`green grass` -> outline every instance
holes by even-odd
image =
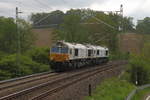
[[[109,79],[100,84],[94,92],[91,97],[86,97],[85,100],[124,100],[126,96],[128,96],[129,93],[134,89],[135,89],[135,86],[134,85],[127,82],[128,81],[124,81],[114,78],[110,79]]]
[[[132,100],[145,100],[143,98],[148,94],[150,94],[150,88],[145,88],[147,89],[140,90],[133,96]]]

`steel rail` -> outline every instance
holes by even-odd
[[[93,71],[93,70],[90,69],[90,71],[88,70],[75,74],[74,74],[70,76],[65,77],[60,79],[55,80],[46,82],[46,83],[41,84],[27,89],[14,93],[7,96],[5,96],[1,98],[0,99],[0,100],[4,100],[9,99],[10,100],[14,98],[17,98],[21,96],[29,94],[37,90],[43,88],[41,87],[45,87],[56,83],[61,81],[69,79],[73,77],[80,76],[81,74],[85,74],[85,73]],[[109,66],[112,66],[109,64],[105,65],[103,65],[103,67],[104,69],[107,65],[108,68],[109,69],[108,65]],[[95,70],[99,69],[103,70],[101,69],[102,67],[98,67],[96,68],[95,69]],[[113,65],[115,65],[114,63]]]
[[[114,65],[119,65],[117,64],[113,65],[109,65],[112,67],[105,67],[107,68],[103,67],[103,68],[104,69],[94,70],[94,72],[90,71],[93,73],[87,73],[87,75],[82,77],[83,76],[79,77],[80,78],[69,82],[65,84],[60,85],[57,87],[43,93],[37,96],[32,98],[31,100],[43,100],[41,99],[45,100],[43,99],[47,96],[53,95],[52,94],[56,93],[56,92],[66,88],[78,82],[90,77],[91,76],[96,75],[94,74],[100,73],[105,71],[109,71],[115,68],[118,68]]]
[[[52,73],[48,73],[43,75],[47,75],[47,76],[43,76],[43,77],[41,76],[40,75],[36,76],[36,78],[33,77],[30,77],[30,78],[35,78],[27,81],[24,81],[22,82],[22,80],[19,80],[19,81],[21,81],[21,82],[19,82],[15,84],[12,84],[7,86],[0,87],[0,90],[7,89],[7,88],[11,88],[11,87],[19,86],[19,85],[26,84],[26,83],[30,83],[30,82],[36,81],[45,78],[51,77],[57,75],[58,73],[56,74],[55,72],[53,75]],[[49,74],[48,76],[47,74]],[[38,76],[40,76],[39,78]],[[25,79],[26,79],[26,78]],[[18,80],[17,81],[18,81]]]
[[[42,83],[43,82],[48,81],[46,80],[50,80],[50,78],[54,77],[58,75],[59,75],[59,73],[47,72],[43,72],[45,73],[36,74],[21,78],[20,78],[15,81],[15,78],[12,82],[10,81],[4,82],[4,83],[0,85],[0,97],[6,96],[15,92],[17,92],[23,90],[24,88],[28,88]]]
[[[0,85],[5,84],[7,83],[16,81],[26,79],[28,78],[40,76],[46,74],[51,73],[53,72],[42,72],[44,73],[39,73],[26,76],[17,78],[10,79],[8,80],[0,81]]]

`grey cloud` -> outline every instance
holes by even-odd
[[[4,3],[9,5],[4,7],[0,7],[0,15],[10,16],[14,16],[15,12],[15,7],[18,6],[20,10],[24,12],[25,13],[21,15],[24,16],[26,16],[30,14],[30,12],[46,12],[54,10],[63,10],[63,11],[67,9],[74,8],[80,8],[89,7],[94,4],[98,4],[96,5],[104,7],[103,6],[106,4],[111,2],[112,4],[112,8],[115,4],[115,6],[119,3],[125,0],[93,0],[0,0],[0,3]],[[126,5],[128,8],[129,9],[123,9],[127,11],[126,15],[128,16],[132,16],[136,18],[137,19],[142,18],[146,16],[150,16],[150,11],[149,13],[148,9],[142,9],[141,6],[145,4],[149,0],[135,0],[129,1],[125,1]],[[138,7],[133,7],[135,6],[134,3],[138,4],[136,6]],[[13,6],[8,6],[11,4]],[[108,8],[110,8],[109,6]],[[148,6],[147,8],[149,8]]]
[[[93,3],[102,3],[107,1],[109,0],[44,0],[48,2],[46,3],[52,6],[55,6],[60,7],[58,6],[69,7],[86,7],[92,4]]]

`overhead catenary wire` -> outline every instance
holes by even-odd
[[[101,23],[115,30],[119,30],[118,29],[111,25],[107,23],[102,20],[97,18],[97,17],[93,16],[93,18],[99,22],[95,23],[96,24],[100,24]],[[42,19],[35,23],[35,25],[39,23],[47,18],[51,15],[51,13],[46,16],[42,18]],[[80,23],[83,24],[95,24],[93,23]],[[67,2],[65,0],[61,0],[65,3]],[[42,3],[38,0],[33,0],[39,2],[40,3]],[[115,11],[118,12],[120,11]],[[44,3],[44,5],[45,5],[45,4]],[[46,4],[46,6],[47,6],[47,5]],[[106,11],[105,10],[105,12],[106,12]]]
[[[108,34],[106,35],[100,39],[95,42],[96,43],[103,41],[104,39],[110,36],[110,34]]]
[[[49,25],[44,25],[32,26],[35,28],[47,27],[58,26],[60,24],[51,24]]]
[[[35,13],[36,9],[38,8],[38,11],[36,13],[43,12],[44,12],[45,6],[42,6],[41,3],[36,2],[32,0],[29,2],[31,3],[24,3],[21,1],[16,0],[16,6],[20,8],[21,9],[23,13],[22,16],[19,17],[23,19],[25,18],[26,20],[28,16],[28,19],[30,14],[31,16],[31,13]],[[26,7],[29,6],[28,8]],[[39,6],[40,6],[40,7],[39,8]],[[27,8],[27,9],[26,10],[26,8]],[[34,12],[34,10],[35,10],[35,11]]]
[[[51,9],[52,11],[53,8],[46,4],[38,0],[33,0],[36,2],[44,6],[45,7],[47,7]],[[49,14],[42,18],[38,21],[34,24],[36,25],[38,24],[47,18],[52,14],[50,12]]]
[[[41,22],[50,16],[51,16],[51,13],[48,14],[48,15],[42,18],[38,21],[34,24],[36,25],[39,24]]]
[[[61,0],[65,3],[63,4],[67,4],[67,3],[65,0]]]
[[[50,13],[35,23],[35,25],[39,24],[41,22],[50,16],[51,16],[51,13]],[[61,0],[66,4],[67,2],[65,0]],[[40,27],[41,25],[40,26],[36,26],[36,27]],[[38,0],[36,1],[40,3]],[[46,25],[44,26],[48,26],[50,25]],[[37,0],[33,0],[35,1]],[[55,23],[55,25],[56,25],[56,24]]]
[[[99,22],[106,25],[107,26],[111,28],[117,30],[115,29],[119,30],[118,29],[111,25],[101,20],[94,16],[93,18]]]
[[[17,7],[22,8],[27,8],[28,5],[30,9],[31,7],[32,8],[37,9],[38,6],[38,11],[39,10],[44,9],[43,6],[42,6],[41,5],[36,2],[35,2],[32,0],[29,2],[31,3],[24,3],[21,1],[16,1],[17,5],[16,3]],[[39,4],[41,6],[41,7],[39,7]],[[32,10],[34,9],[31,9]]]
[[[43,6],[45,9],[46,7],[52,10],[53,8],[48,5],[45,3],[39,0],[33,0]]]
[[[50,13],[35,23],[35,25],[39,24],[41,22],[50,16],[51,16],[51,13]],[[67,2],[65,0],[61,0],[66,4]],[[36,26],[36,27],[40,27],[41,25],[40,26]],[[38,0],[36,1],[40,3]],[[48,26],[50,25],[46,25],[44,26]],[[35,1],[37,0],[33,0]],[[56,25],[56,24],[55,23],[55,25]]]
[[[30,5],[32,9],[32,11],[33,13],[33,10],[38,9],[38,13],[40,11],[41,12],[45,11],[44,10],[43,6],[42,6],[38,3],[34,1],[30,0],[30,3],[27,4]],[[39,6],[40,6],[40,7],[39,8]],[[26,12],[27,12],[27,11],[26,10]],[[29,12],[29,11],[28,10],[28,12]]]

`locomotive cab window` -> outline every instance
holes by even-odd
[[[75,51],[74,55],[77,56],[78,56],[78,49],[75,49]]]
[[[106,56],[108,56],[108,49],[106,52]]]
[[[92,50],[88,50],[88,56],[91,56],[92,52]]]
[[[59,53],[59,48],[57,47],[52,47],[51,49],[51,53]]]
[[[97,55],[99,55],[99,50],[97,50]]]
[[[64,47],[60,47],[60,52],[63,53],[68,53],[68,48]]]
[[[72,54],[72,49],[70,49],[70,54]]]
[[[68,53],[68,48],[64,47],[52,47],[51,52],[52,53]]]

